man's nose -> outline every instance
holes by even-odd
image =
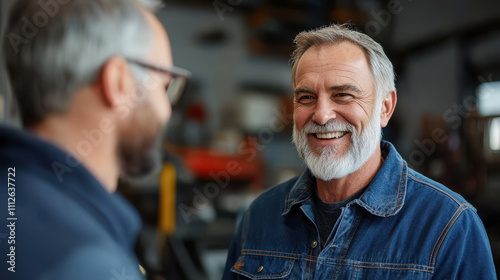
[[[336,113],[335,111],[336,105],[330,98],[320,97],[318,99],[316,104],[314,113],[312,117],[312,121],[316,122],[318,124],[323,125],[327,123],[329,121],[336,118]]]

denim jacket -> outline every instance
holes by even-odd
[[[383,153],[387,155],[381,168],[362,195],[345,206],[332,232],[334,234],[322,250],[319,245],[319,235],[314,215],[313,194],[314,179],[308,169],[300,176],[271,188],[253,202],[237,230],[230,248],[223,279],[399,279],[497,279],[488,238],[483,225],[474,207],[457,194],[440,184],[429,179],[407,167],[406,163],[391,144],[383,141],[381,145]]]

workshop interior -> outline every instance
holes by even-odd
[[[192,75],[181,98],[175,106],[164,136],[162,166],[146,177],[130,180],[120,180],[118,190],[139,210],[143,223],[135,251],[149,279],[221,279],[229,246],[238,222],[253,200],[268,188],[300,174],[305,168],[291,140],[293,106],[290,59],[294,36],[301,32],[334,23],[347,23],[380,42],[395,68],[398,100],[395,112],[389,124],[383,131],[383,138],[393,143],[410,167],[458,192],[474,205],[486,228],[498,272],[500,268],[500,2],[495,0],[429,0],[423,1],[401,0],[212,0],[165,0],[156,14],[170,37],[174,64],[190,70]],[[20,127],[15,104],[4,69],[0,76],[0,117],[2,123]],[[2,31],[8,9],[13,0],[0,2]]]

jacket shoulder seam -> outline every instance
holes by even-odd
[[[468,204],[461,204],[460,206],[455,212],[446,225],[443,229],[435,244],[431,253],[431,257],[429,262],[429,266],[434,267],[435,265],[438,253],[439,252],[441,247],[449,232],[458,219],[462,214],[464,211],[470,208]]]
[[[453,200],[458,206],[461,206],[465,204],[466,203],[461,203],[458,199],[454,197],[449,193],[443,190],[428,182],[423,181],[417,178],[413,175],[409,173],[408,176],[415,181],[419,183],[427,186],[445,195],[449,198]]]

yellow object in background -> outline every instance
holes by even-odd
[[[159,232],[166,235],[170,235],[174,233],[176,224],[175,212],[176,192],[176,170],[175,166],[171,163],[165,163],[162,169],[160,176],[159,196],[158,213],[158,228]]]

